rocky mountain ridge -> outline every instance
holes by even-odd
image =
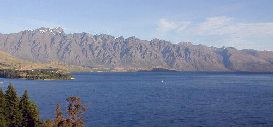
[[[194,45],[190,43],[183,43],[173,44],[167,41],[155,39],[149,41],[139,39],[135,37],[124,38],[122,37],[114,37],[110,35],[103,34],[99,35],[93,35],[89,33],[80,33],[66,34],[62,28],[54,28],[52,29],[43,27],[35,30],[27,30],[16,33],[6,34],[0,34],[0,50],[10,54],[21,59],[29,60],[35,62],[44,62],[57,61],[68,64],[92,68],[106,68],[123,71],[126,70],[142,70],[156,68],[163,68],[181,71],[235,71],[258,72],[273,72],[273,52],[269,51],[243,50],[238,50],[234,48],[221,48],[209,47],[202,45]]]

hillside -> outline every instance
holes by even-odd
[[[144,70],[155,68],[163,68],[181,71],[236,71],[259,72],[273,72],[273,52],[269,51],[243,50],[238,50],[234,48],[221,48],[209,47],[202,45],[194,45],[190,43],[185,43],[173,44],[167,41],[156,39],[149,41],[139,39],[135,37],[124,38],[122,37],[115,37],[103,34],[99,35],[94,35],[87,33],[81,33],[67,34],[60,28],[48,29],[50,28],[38,28],[40,29],[22,31],[18,33],[6,34],[0,34],[0,50],[9,53],[18,58],[34,62],[50,63],[52,60],[63,65],[72,65],[78,67],[88,68],[100,70],[103,69],[121,71]]]
[[[35,63],[19,59],[16,58],[8,54],[1,51],[0,52],[0,78],[20,78],[32,80],[56,80],[54,79],[61,80],[68,80],[75,79],[68,73],[69,71],[65,68],[66,66],[61,67],[60,64],[54,63],[56,64],[50,63],[45,64],[39,63]]]
[[[84,68],[79,66],[71,65],[67,65],[57,62],[39,63],[41,62],[32,62],[25,60],[20,59],[10,55],[11,54],[6,53],[2,51],[0,51],[0,69],[8,69],[25,70],[41,69],[54,68],[59,69],[59,70],[64,72],[79,71],[88,69],[89,68]]]
[[[20,69],[21,67],[31,65],[32,63],[30,62],[18,59],[13,56],[10,55],[4,52],[0,51],[0,68],[3,69],[13,68],[16,69]]]

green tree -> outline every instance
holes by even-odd
[[[39,113],[38,108],[35,103],[31,102],[29,98],[28,92],[25,89],[25,91],[21,98],[19,108],[20,106],[20,110],[22,114],[22,118],[21,125],[23,127],[35,127],[39,126]]]
[[[0,127],[6,127],[7,126],[6,111],[6,105],[5,96],[2,89],[0,89]]]
[[[22,119],[22,115],[20,111],[19,104],[19,97],[18,97],[15,89],[14,86],[10,83],[6,91],[5,97],[6,103],[6,108],[7,114],[6,114],[8,125],[10,127],[20,127]]]

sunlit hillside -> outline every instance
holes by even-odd
[[[90,72],[90,69],[78,66],[72,65],[63,64],[58,62],[54,62],[54,61],[46,63],[36,63],[29,61],[16,58],[7,53],[0,51],[0,68],[3,69],[9,69],[26,70],[36,69],[49,68],[57,68],[63,71],[69,72],[78,71],[89,70]]]

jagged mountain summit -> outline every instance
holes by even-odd
[[[273,52],[269,51],[243,50],[238,50],[234,48],[221,48],[209,47],[202,45],[194,45],[190,43],[183,43],[173,44],[167,41],[155,39],[149,41],[139,39],[135,37],[124,38],[122,37],[114,37],[106,34],[94,35],[87,33],[80,33],[66,34],[62,28],[54,28],[52,29],[43,27],[35,30],[27,30],[16,33],[6,34],[0,34],[0,50],[9,53],[14,56],[19,58],[36,62],[45,62],[56,61],[68,64],[94,68],[109,68],[115,70],[145,70],[155,68],[163,68],[181,71],[236,71],[259,72],[273,72]]]

